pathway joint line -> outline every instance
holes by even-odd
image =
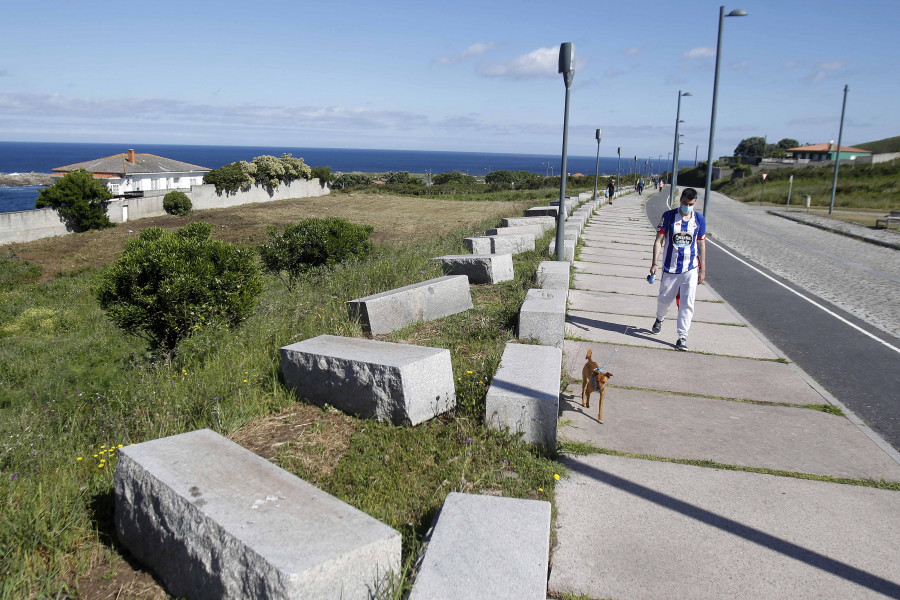
[[[837,314],[826,307],[786,285],[731,252],[721,245],[709,239],[709,242],[733,258],[780,286],[820,309],[826,313],[899,354],[900,354],[900,348],[897,347],[883,340]]]

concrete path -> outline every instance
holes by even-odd
[[[741,598],[900,597],[900,490],[844,484],[847,480],[900,482],[900,463],[846,417],[810,408],[829,404],[829,396],[719,297],[709,285],[700,286],[686,352],[674,351],[676,307],[671,308],[660,335],[650,334],[658,288],[647,284],[654,230],[644,217],[643,198],[631,193],[600,209],[585,227],[569,297],[563,370],[570,385],[561,398],[559,439],[587,455],[567,455],[561,460],[571,471],[556,486],[556,546],[553,551],[548,591],[553,598],[566,593],[594,598]],[[590,409],[581,406],[581,373],[588,347],[600,364],[616,351],[604,369],[612,374],[603,408],[604,424],[597,422],[598,395],[594,392]],[[589,448],[624,454],[641,458],[592,453]],[[813,475],[834,478],[830,481],[808,481]],[[686,465],[665,460],[693,461]]]

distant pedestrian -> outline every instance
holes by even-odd
[[[654,335],[660,333],[662,324],[676,295],[681,295],[678,307],[676,350],[687,350],[687,338],[693,314],[696,289],[705,279],[705,242],[706,226],[704,216],[694,211],[697,193],[693,188],[686,188],[680,198],[680,206],[663,214],[658,225],[652,253],[651,276],[657,274],[659,258],[661,253],[663,269],[657,303],[656,319],[651,330]]]
[[[642,195],[642,192],[644,188],[644,183],[642,178],[638,181],[637,188],[639,195]]]
[[[609,204],[611,205],[613,201],[615,193],[615,184],[611,178],[608,183],[607,190],[607,194],[609,198]]]

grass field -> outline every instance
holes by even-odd
[[[761,173],[734,180],[717,180],[712,188],[737,200],[784,206],[787,202],[790,176],[795,175],[791,191],[791,206],[804,206],[804,196],[810,195],[812,207],[826,207],[830,204],[834,170],[832,165],[818,168],[776,169],[770,171],[764,187]],[[888,163],[852,166],[841,164],[835,198],[835,208],[861,209],[887,212],[900,209],[900,161],[894,161],[898,164]]]
[[[457,408],[451,413],[416,427],[392,427],[303,403],[281,385],[278,347],[321,334],[363,336],[358,324],[348,319],[344,301],[441,275],[431,256],[464,253],[462,238],[499,223],[499,217],[517,215],[532,202],[422,200],[369,194],[349,194],[206,211],[184,218],[164,217],[120,224],[113,229],[13,245],[17,259],[0,247],[0,363],[0,597],[165,598],[163,590],[118,547],[113,530],[112,480],[118,447],[208,426],[402,532],[405,572],[387,596],[398,599],[406,587],[408,570],[435,512],[450,491],[470,491],[552,501],[557,462],[508,435],[483,428],[484,397],[506,342],[512,339],[517,312],[549,239],[541,240],[538,250],[515,256],[516,280],[492,286],[471,286],[475,309],[445,319],[414,325],[378,339],[449,348],[456,380]],[[144,226],[179,227],[194,219],[212,223],[215,238],[251,244],[261,240],[266,226],[334,214],[375,226],[376,251],[370,259],[309,276],[291,291],[269,276],[256,313],[236,330],[209,328],[182,342],[174,355],[150,355],[139,339],[126,335],[109,322],[93,297],[98,274]],[[21,259],[32,261],[44,270],[39,280],[28,282]]]

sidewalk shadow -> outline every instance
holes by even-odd
[[[900,584],[886,579],[802,546],[671,496],[597,468],[586,465],[573,458],[563,458],[561,462],[568,468],[576,472],[672,511],[746,540],[856,584],[893,598],[900,598]]]
[[[625,335],[637,339],[648,341],[663,346],[670,347],[674,347],[674,344],[663,341],[646,328],[641,328],[589,318],[581,315],[567,315],[567,322],[571,324],[575,327],[583,331],[588,331],[590,328]],[[613,343],[611,342],[598,342],[599,343]]]
[[[558,416],[561,417],[567,412],[572,413],[577,413],[593,421],[598,424],[600,424],[598,419],[590,415],[589,411],[594,410],[594,408],[588,408],[581,406],[581,397],[563,391],[560,395],[559,411]],[[595,408],[600,399],[595,397]]]

